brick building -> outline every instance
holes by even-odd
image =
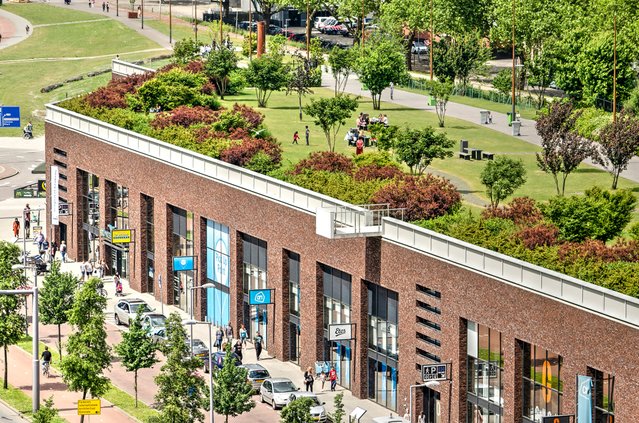
[[[69,204],[71,215],[58,217],[53,236],[67,241],[69,255],[79,261],[100,257],[128,278],[134,290],[153,293],[157,298],[188,311],[193,303],[196,318],[220,323],[245,324],[251,336],[260,330],[270,354],[306,367],[324,361],[338,369],[340,383],[359,398],[370,399],[402,415],[412,396],[414,416],[423,411],[432,422],[535,422],[547,415],[576,414],[578,374],[592,377],[593,421],[602,422],[612,414],[620,423],[639,420],[639,300],[472,245],[240,168],[50,105],[47,110],[46,137],[47,184],[53,188],[52,169],[58,174],[58,201]],[[448,380],[423,386],[421,365],[449,363]],[[329,324],[353,324],[352,340],[329,341]],[[272,289],[273,305],[250,306],[248,292],[255,289]],[[195,256],[195,271],[173,272],[173,256]],[[113,229],[132,229],[132,244],[113,243]],[[216,286],[205,291],[189,288],[210,282]],[[55,217],[48,206],[48,221]]]

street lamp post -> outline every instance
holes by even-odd
[[[433,13],[433,0],[430,0],[430,34],[429,57],[429,63],[430,77],[430,81],[434,80],[433,79],[433,58],[434,36]]]
[[[196,279],[194,277],[194,286],[189,287],[190,295],[190,321],[194,321],[194,291],[197,289],[206,289],[214,287],[214,284],[210,283],[206,283],[199,286],[195,286]],[[190,331],[190,343],[191,357],[193,357],[193,325],[189,325],[191,326]],[[211,344],[208,348],[212,348]],[[221,44],[220,47],[221,49]]]
[[[172,44],[172,0],[169,0],[169,43]]]
[[[208,325],[209,343],[209,387],[210,391],[209,400],[209,412],[210,422],[214,423],[214,395],[213,376],[212,343],[212,322],[208,321],[204,322],[199,322],[193,319],[191,319],[183,323],[190,326],[192,331],[193,326],[197,324],[204,324]],[[203,288],[207,285],[213,286],[213,284],[205,284],[201,287]]]
[[[617,118],[616,113],[617,109],[616,102],[616,85],[617,63],[617,19],[616,2],[615,5],[615,9],[613,19],[613,123],[616,123]]]
[[[511,120],[514,121],[515,119],[516,108],[515,104],[516,100],[515,85],[516,87],[515,80],[515,35],[516,13],[516,0],[512,0],[512,73],[511,77],[512,89],[512,101]]]

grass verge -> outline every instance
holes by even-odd
[[[33,416],[32,409],[32,398],[20,390],[8,384],[8,389],[0,389],[0,399],[10,406],[12,408],[21,414],[27,419],[31,420]],[[51,423],[64,423],[68,421],[58,416],[53,419]],[[3,385],[3,379],[0,378],[0,385]]]

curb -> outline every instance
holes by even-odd
[[[20,172],[19,171],[12,167],[4,166],[0,166],[0,180],[3,180],[14,176],[18,174]]]
[[[31,421],[25,415],[17,410],[11,405],[5,401],[1,399],[0,400],[0,404],[1,404],[7,408],[11,409],[12,410],[21,418],[26,421]]]

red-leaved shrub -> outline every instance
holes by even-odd
[[[578,260],[593,261],[593,262],[600,261],[609,263],[618,261],[635,262],[639,262],[639,244],[636,240],[628,241],[623,240],[609,247],[602,241],[589,239],[579,243],[572,242],[562,245],[559,249],[558,254],[561,261],[568,262],[574,262]]]
[[[207,82],[202,86],[201,91],[203,94],[210,95],[215,94],[216,90],[215,84],[214,84],[210,82]]]
[[[493,218],[500,218],[512,220],[515,224],[522,225],[531,225],[542,220],[543,217],[541,211],[537,206],[535,200],[528,197],[516,197],[509,204],[498,208],[489,207],[482,212],[482,218],[486,219]]]
[[[208,124],[215,122],[222,111],[220,110],[214,111],[208,108],[200,106],[180,106],[170,111],[158,113],[151,122],[151,126],[156,129],[162,129],[171,125],[177,125],[187,127],[197,123]]]
[[[302,173],[305,169],[318,171],[341,172],[351,175],[355,167],[352,159],[340,153],[326,151],[312,152],[309,157],[298,162],[291,173],[295,175]]]
[[[542,223],[532,227],[525,227],[519,231],[516,235],[519,238],[526,248],[530,249],[534,249],[538,247],[555,245],[557,243],[557,239],[559,232],[558,228],[555,225]]]
[[[194,60],[184,65],[183,69],[188,72],[196,74],[201,73],[203,72],[204,68],[204,63],[200,60]]]
[[[95,91],[87,95],[86,100],[89,105],[94,108],[127,108],[126,94],[133,94],[141,85],[152,77],[153,73],[144,73],[146,74],[133,75],[126,77],[112,80],[104,87],[100,87]]]
[[[156,74],[169,72],[170,71],[176,68],[181,68],[181,65],[177,63],[173,62],[172,62],[158,69],[157,68]]]
[[[255,129],[261,125],[264,119],[264,115],[247,105],[242,105],[235,103],[232,110],[236,113],[240,114],[243,119],[247,122],[247,129]]]
[[[221,152],[220,159],[229,163],[240,166],[245,166],[257,153],[261,151],[270,156],[273,163],[280,163],[282,151],[281,147],[274,139],[270,138],[260,139],[256,138],[252,138],[240,142],[234,143],[228,148]]]
[[[358,168],[353,176],[355,180],[360,181],[366,181],[378,179],[382,180],[391,179],[403,176],[404,172],[396,166],[388,165],[384,166],[380,166],[376,164],[369,164]]]
[[[424,176],[406,176],[402,178],[397,178],[377,191],[372,198],[372,203],[388,203],[391,209],[403,209],[403,219],[407,221],[430,219],[444,215],[459,208],[461,201],[461,197],[455,186],[449,180],[428,174]],[[397,217],[402,217],[402,212],[393,213]]]

